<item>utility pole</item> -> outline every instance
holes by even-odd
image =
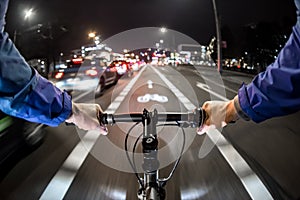
[[[221,44],[222,40],[221,39],[221,35],[220,22],[218,13],[216,4],[216,0],[212,0],[214,13],[215,17],[216,30],[217,36],[217,60],[218,72],[222,73],[222,57]]]

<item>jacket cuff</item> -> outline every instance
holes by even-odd
[[[243,111],[240,105],[239,98],[237,94],[234,98],[234,104],[235,110],[236,110],[239,117],[247,121],[251,120],[250,119],[247,114]]]

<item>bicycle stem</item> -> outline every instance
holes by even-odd
[[[140,189],[137,196],[141,199],[158,199],[160,200],[165,198],[165,193],[164,189],[160,186],[159,182],[159,172],[158,170],[159,166],[159,162],[157,158],[158,146],[158,141],[157,136],[156,127],[158,120],[157,110],[155,108],[154,112],[148,112],[145,108],[143,114],[143,128],[144,126],[142,144],[143,151],[144,161],[142,166],[144,171],[144,192]]]

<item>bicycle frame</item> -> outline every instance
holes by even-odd
[[[142,142],[143,162],[142,167],[144,171],[144,175],[143,179],[140,179],[138,174],[135,172],[140,184],[140,187],[137,193],[138,198],[141,200],[161,200],[165,199],[166,193],[164,187],[174,171],[181,157],[179,157],[173,169],[168,178],[164,179],[159,179],[159,162],[157,158],[158,148],[157,129],[157,123],[160,121],[168,122],[173,121],[177,122],[177,125],[183,127],[200,127],[203,123],[206,115],[204,111],[200,107],[193,112],[183,113],[161,113],[159,115],[156,109],[152,112],[147,111],[149,110],[144,109],[143,113],[116,114],[118,115],[102,113],[98,117],[101,124],[114,124],[120,122],[142,122],[143,124]],[[127,156],[133,170],[135,170],[135,166],[131,162],[128,155]],[[126,153],[127,152],[127,148],[125,144]]]

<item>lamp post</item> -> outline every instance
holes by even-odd
[[[163,34],[161,35],[166,35],[167,33],[168,32],[169,32],[168,35],[170,38],[166,43],[165,40],[160,40],[160,42],[161,44],[165,43],[164,47],[163,45],[160,46],[163,46],[164,49],[169,49],[171,52],[173,47],[174,51],[176,51],[177,47],[176,46],[176,41],[175,37],[174,33],[175,35],[174,31],[169,31],[166,27],[162,27],[161,26],[160,31]]]
[[[216,0],[212,0],[214,13],[215,17],[216,30],[217,36],[217,62],[218,70],[221,74],[222,70],[222,59],[221,42],[221,34],[220,25],[219,16],[217,11]]]
[[[164,47],[163,46],[164,40],[160,39],[160,41],[159,41],[161,45],[162,50]]]

